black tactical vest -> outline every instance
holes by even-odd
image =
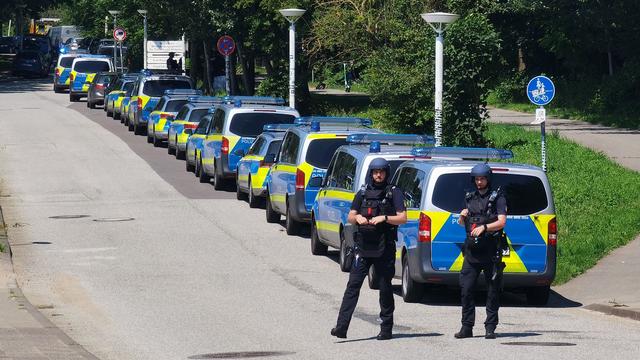
[[[358,225],[358,230],[355,235],[355,241],[360,255],[364,257],[378,257],[383,254],[386,244],[395,241],[397,227],[384,222],[377,225]],[[394,186],[390,185],[382,189],[376,189],[369,186],[361,191],[363,199],[358,213],[368,219],[382,215],[396,215],[392,200]]]
[[[483,197],[477,191],[470,192],[465,195],[466,205],[469,212],[465,222],[466,237],[464,247],[465,249],[464,254],[470,262],[489,262],[493,261],[501,244],[502,230],[494,232],[484,232],[480,237],[473,237],[469,234],[476,227],[495,222],[498,218],[496,206],[496,201],[501,192],[499,188],[496,190],[491,190],[487,197]]]

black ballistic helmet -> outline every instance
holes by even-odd
[[[389,182],[390,172],[390,166],[387,160],[383,158],[375,158],[370,162],[367,180],[369,184],[373,184],[374,182],[372,176],[373,170],[383,170],[387,173],[386,174],[385,182]]]
[[[486,164],[482,163],[484,164],[478,164],[474,166],[471,170],[471,180],[475,182],[475,177],[482,176],[486,177],[489,182],[491,179],[492,171],[490,167]]]

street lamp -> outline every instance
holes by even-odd
[[[278,11],[288,20],[290,24],[289,31],[289,58],[290,62],[289,69],[289,105],[291,108],[295,108],[295,22],[307,11],[302,9],[282,9]]]
[[[108,11],[113,17],[114,18],[113,22],[113,26],[114,32],[117,25],[117,16],[120,12],[121,11],[113,10],[108,10]],[[113,52],[114,66],[117,73],[117,50],[116,41],[114,38],[114,48]]]
[[[429,24],[437,33],[435,47],[435,119],[434,130],[435,146],[442,146],[442,107],[443,85],[443,53],[444,43],[443,34],[447,26],[455,21],[459,18],[459,15],[455,14],[439,12],[433,13],[425,13],[421,14],[422,19]]]
[[[146,69],[148,68],[147,59],[147,10],[137,9],[138,13],[143,16],[144,20],[144,37],[143,44],[144,68]]]

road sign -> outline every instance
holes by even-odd
[[[546,121],[546,111],[544,107],[542,107],[536,109],[536,117],[535,121],[531,122],[532,125],[537,125],[541,124]]]
[[[223,35],[225,36],[220,37],[217,42],[217,48],[220,54],[224,56],[228,56],[234,53],[236,46],[234,41],[233,38],[227,35]]]
[[[527,86],[527,95],[529,99],[533,104],[537,105],[542,106],[546,105],[551,102],[555,95],[555,87],[552,81],[548,78],[544,76],[536,76],[530,80]]]
[[[182,41],[157,41],[149,40],[147,43],[147,69],[167,69],[167,61],[169,52],[174,52],[174,60],[179,62],[182,58],[183,69],[184,71],[185,61],[184,57],[185,49],[185,43]]]
[[[116,27],[113,32],[113,36],[115,40],[121,42],[125,40],[127,36],[126,32],[123,28],[119,27]]]

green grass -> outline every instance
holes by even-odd
[[[640,232],[640,173],[628,170],[610,160],[603,155],[552,134],[547,137],[547,145],[548,175],[553,191],[559,230],[558,237],[558,245],[559,251],[556,284],[561,284],[582,273],[593,266],[612,250],[629,242]],[[496,147],[512,149],[515,156],[514,162],[532,164],[540,166],[540,136],[538,132],[528,131],[514,125],[489,124],[487,136]]]

